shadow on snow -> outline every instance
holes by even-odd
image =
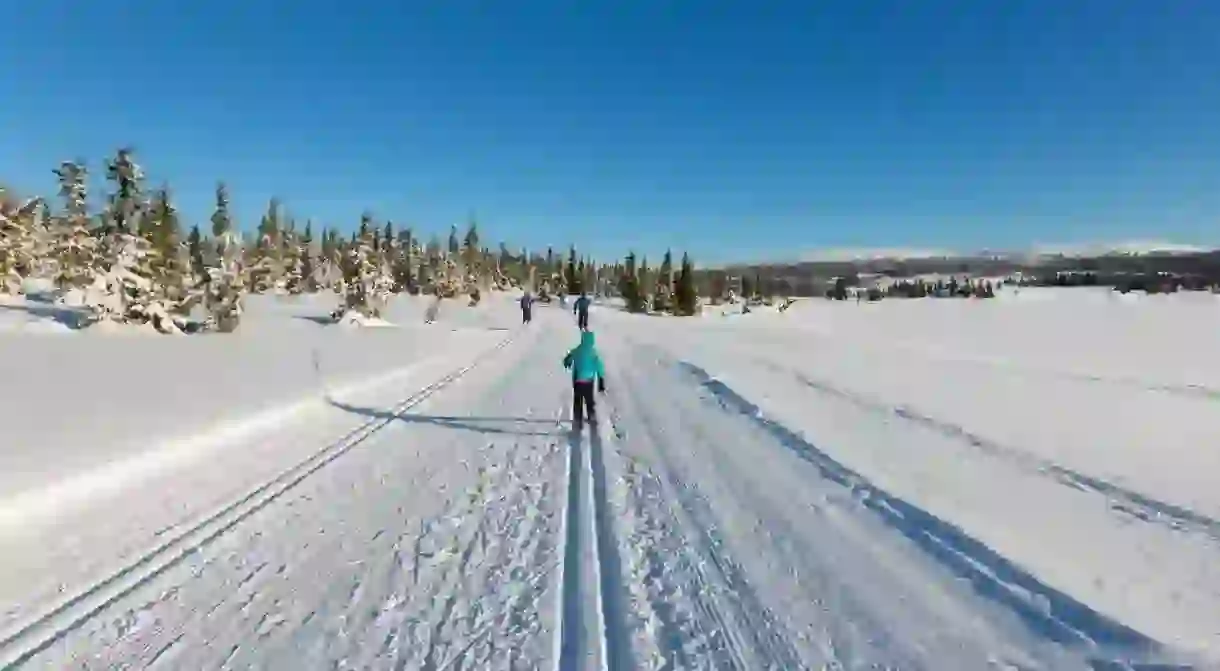
[[[1167,652],[1160,643],[1094,610],[1066,594],[1047,585],[962,530],[930,513],[884,491],[828,455],[787,427],[764,416],[759,407],[700,367],[685,361],[677,363],[679,368],[692,376],[725,408],[742,414],[803,460],[817,468],[823,477],[853,491],[860,503],[955,574],[969,582],[978,594],[1007,607],[1036,634],[1069,647],[1095,645],[1106,659],[1094,660],[1095,669],[1126,668],[1124,664],[1157,657]],[[1190,666],[1159,666],[1135,665],[1139,669],[1182,669]],[[1123,659],[1122,663],[1112,661],[1114,654]]]
[[[88,314],[81,308],[59,305],[47,302],[39,302],[32,299],[23,304],[0,304],[0,309],[24,312],[36,317],[52,320],[74,330],[82,328],[88,320]]]
[[[376,419],[401,421],[406,423],[427,424],[458,430],[475,432],[480,434],[534,436],[551,436],[558,435],[557,431],[533,429],[528,427],[544,425],[552,427],[556,424],[555,420],[545,420],[521,417],[444,416],[409,413],[396,413],[389,410],[351,405],[327,396],[326,401],[331,406],[350,413]]]

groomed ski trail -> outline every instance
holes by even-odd
[[[12,668],[107,668],[128,664],[143,668],[314,668],[325,667],[465,669],[545,668],[553,664],[547,640],[558,622],[548,607],[561,560],[556,493],[562,486],[565,432],[560,415],[570,399],[554,352],[562,347],[554,334],[536,328],[477,367],[435,388],[435,395],[394,409],[350,407],[346,410],[371,417],[376,431],[289,486],[177,552],[125,586],[88,591],[85,602],[47,620],[39,635],[11,641],[4,651]]]
[[[603,453],[604,429],[603,425],[592,425],[579,432],[570,431],[568,436],[567,491],[563,528],[565,544],[561,597],[557,609],[563,618],[555,644],[556,671],[577,671],[581,670],[616,671],[635,668],[631,662],[622,623],[622,572],[607,494],[608,488]]]
[[[629,631],[637,668],[670,669],[701,668],[772,669],[834,668],[1037,669],[1132,668],[1161,654],[1159,644],[1038,583],[956,530],[816,454],[807,458],[808,444],[794,444],[736,398],[666,351],[605,335],[600,340],[609,366],[619,456],[609,459],[621,485],[612,497],[630,593]]]

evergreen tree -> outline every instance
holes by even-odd
[[[241,298],[244,287],[240,243],[234,229],[229,209],[229,201],[226,185],[222,182],[217,185],[215,199],[215,209],[211,217],[213,240],[215,244],[215,253],[207,269],[207,278],[205,298],[205,306],[209,314],[209,326],[223,332],[231,332],[238,327],[243,310]]]
[[[662,263],[657,274],[653,302],[653,308],[658,311],[670,311],[675,309],[672,298],[673,286],[672,252],[667,249],[663,257]]]
[[[59,290],[82,289],[92,285],[96,279],[99,265],[97,240],[90,229],[91,219],[88,211],[87,196],[87,171],[82,162],[65,161],[55,172],[59,183],[59,194],[64,204],[63,214],[53,226],[51,245],[51,255],[56,268],[53,280]]]
[[[0,273],[4,291],[11,294],[19,294],[22,290],[22,283],[32,268],[37,257],[37,249],[34,228],[38,199],[21,202],[0,187]]]
[[[121,323],[151,324],[162,332],[176,332],[177,328],[170,317],[168,307],[154,280],[157,266],[162,260],[148,239],[140,234],[141,224],[149,207],[143,195],[143,172],[133,159],[131,149],[118,150],[116,157],[107,163],[107,179],[114,185],[105,218],[107,229],[100,245],[103,271],[96,279],[86,300],[95,319]]]
[[[628,311],[635,313],[646,311],[646,302],[640,287],[640,279],[637,271],[635,254],[631,251],[625,259],[625,267],[619,281],[619,290],[625,301]]]
[[[643,311],[650,311],[652,307],[652,298],[647,289],[655,286],[650,268],[648,264],[647,255],[641,257],[638,275],[638,284],[643,304]]]
[[[462,280],[476,285],[482,283],[483,277],[483,270],[480,261],[482,256],[479,244],[480,240],[476,222],[472,216],[468,226],[467,232],[463,240],[461,251]]]
[[[197,224],[192,226],[187,238],[188,255],[190,259],[190,267],[193,278],[192,286],[205,278],[207,273],[204,255],[202,235]]]
[[[459,256],[460,251],[460,245],[458,235],[458,230],[456,225],[452,225],[451,228],[448,243],[448,254],[451,258]]]
[[[577,253],[574,245],[570,246],[569,257],[565,276],[566,292],[570,295],[576,295],[580,293],[581,289],[578,273],[577,262]]]
[[[397,252],[394,259],[393,273],[397,290],[411,293],[415,292],[415,280],[414,273],[416,258],[415,242],[413,238],[413,232],[409,227],[398,232]]]
[[[317,268],[314,259],[312,222],[307,220],[304,231],[299,240],[298,250],[300,283],[301,291],[312,293],[318,290]]]
[[[366,317],[380,317],[390,295],[392,287],[392,279],[387,265],[381,262],[381,255],[377,253],[374,240],[379,236],[373,225],[371,213],[364,213],[356,238],[346,254],[344,271],[345,299],[345,307],[349,314],[354,312]]]
[[[674,313],[683,316],[695,316],[698,311],[698,297],[695,282],[693,266],[689,258],[688,254],[684,253],[681,262],[681,268],[674,287],[674,298],[675,302]]]
[[[257,240],[250,253],[249,284],[251,291],[259,293],[282,287],[285,279],[285,267],[282,251],[281,202],[274,197],[269,200],[267,211],[261,219],[257,231]]]

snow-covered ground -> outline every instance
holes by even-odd
[[[48,318],[19,307],[0,315],[4,442],[0,460],[0,666],[20,668],[519,669],[1130,668],[1116,662],[1174,661],[1190,669],[1220,664],[1220,475],[1220,358],[1214,346],[1220,303],[1211,296],[1123,297],[1087,290],[1025,291],[993,301],[799,302],[787,312],[672,320],[595,307],[592,320],[608,370],[598,429],[575,437],[568,432],[570,393],[559,359],[578,337],[570,314],[542,306],[526,328],[508,296],[494,296],[477,308],[446,304],[436,324],[423,325],[424,300],[401,298],[389,312],[394,328],[352,329],[317,324],[334,299],[257,297],[237,334],[181,337],[48,331]]]

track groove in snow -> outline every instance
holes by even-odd
[[[601,641],[603,649],[603,669],[610,671],[626,671],[633,668],[630,658],[630,650],[624,629],[625,615],[622,560],[617,541],[617,535],[609,501],[609,486],[605,458],[606,442],[603,425],[591,426],[589,442],[590,451],[589,474],[591,481],[590,493],[592,498],[591,520],[596,532],[592,535],[596,546],[598,574],[597,579],[599,602]]]
[[[1139,375],[1115,374],[1028,362],[1006,357],[971,354],[950,350],[924,342],[907,342],[893,337],[882,342],[852,338],[852,347],[888,351],[901,350],[930,361],[990,368],[1016,375],[1101,384],[1134,390],[1211,401],[1220,401],[1220,386],[1201,382],[1166,382]],[[838,345],[845,336],[815,329],[803,329],[802,334]],[[752,338],[779,344],[791,341],[785,337],[775,339],[774,335],[760,329],[751,329]]]
[[[588,426],[589,438],[574,430],[569,431],[567,446],[568,451],[563,573],[559,611],[561,620],[555,668],[559,671],[591,669],[610,671],[633,668],[624,655],[626,651],[622,631],[620,570],[617,549],[610,523],[606,497],[605,467],[602,461],[602,439],[597,426]]]
[[[620,547],[630,563],[622,569],[623,581],[631,586],[630,600],[634,614],[632,643],[637,668],[658,669],[802,669],[800,657],[787,640],[779,623],[746,580],[740,566],[732,559],[713,522],[692,491],[675,479],[664,480],[625,456],[622,466],[624,486],[616,498],[622,524]],[[650,441],[660,444],[668,439],[649,424],[640,427]],[[622,418],[612,412],[611,425],[619,436],[626,436]],[[638,402],[634,398],[626,402],[630,408]],[[672,476],[672,463],[664,471]]]
[[[769,361],[755,358],[754,362],[770,369],[791,374],[806,387],[815,391],[850,403],[861,409],[883,416],[890,415],[934,430],[944,436],[962,441],[988,455],[1008,461],[1030,472],[1039,473],[1069,487],[1101,495],[1107,498],[1111,509],[1144,522],[1165,525],[1180,531],[1186,531],[1208,536],[1214,541],[1220,541],[1220,521],[1206,515],[1148,496],[1098,477],[1088,475],[976,434],[961,425],[931,416],[910,405],[892,405],[859,392],[848,390],[828,382],[816,380],[805,374],[784,369]]]
[[[893,529],[901,533],[946,567],[972,584],[979,595],[1004,605],[1024,621],[1030,629],[1052,641],[1068,646],[1085,645],[1104,659],[1115,657],[1136,660],[1152,658],[1163,652],[1157,642],[1100,614],[1069,596],[1046,585],[952,525],[878,488],[862,476],[839,463],[791,430],[763,415],[761,409],[705,370],[687,362],[679,362],[678,366],[728,410],[745,416],[802,459],[816,467],[823,477],[852,491],[864,507],[874,512]]]
[[[124,566],[118,568],[108,577],[84,589],[45,612],[8,630],[0,641],[0,662],[5,669],[25,662],[107,607],[177,564],[296,486],[305,479],[393,422],[393,417],[371,419],[340,440],[322,448],[309,457],[259,485],[231,503],[208,515],[192,526],[179,532]],[[517,336],[513,334],[477,356],[473,361],[414,393],[395,406],[393,414],[399,415],[456,381],[514,341]]]

